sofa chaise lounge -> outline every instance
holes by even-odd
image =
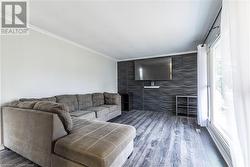
[[[34,99],[21,99],[10,104],[2,108],[3,124],[3,140],[4,146],[12,150],[43,167],[117,167],[122,166],[133,150],[133,140],[136,134],[135,128],[131,126],[114,123],[104,122],[121,114],[120,96],[117,94],[103,93],[93,93],[95,94],[77,95],[62,95],[48,98]]]

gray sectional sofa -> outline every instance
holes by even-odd
[[[28,101],[37,101],[35,100],[44,101],[50,101],[60,103],[62,103],[69,107],[69,111],[71,116],[83,119],[94,120],[107,121],[120,115],[121,115],[121,98],[119,94],[109,93],[103,93],[84,94],[70,95],[61,95],[53,97],[36,99],[32,98],[28,98],[30,99],[24,98],[23,98],[19,100],[23,102]]]
[[[75,95],[62,95],[53,97],[37,99],[23,99],[13,102],[2,108],[3,124],[3,140],[4,146],[31,160],[41,166],[46,167],[117,167],[122,166],[133,150],[133,139],[135,138],[136,132],[134,127],[127,125],[105,122],[121,114],[121,102],[119,94],[103,93],[93,93],[95,94]]]

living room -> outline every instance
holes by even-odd
[[[0,121],[0,166],[7,167],[17,166],[68,167],[137,167],[141,166],[158,167],[225,167],[250,167],[250,114],[250,68],[250,0],[202,0],[110,1],[63,1],[59,0],[47,1],[38,0],[32,1],[23,0],[19,1],[1,0],[1,21],[0,66],[1,70],[0,95],[1,108]]]

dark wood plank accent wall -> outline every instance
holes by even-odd
[[[197,56],[196,52],[191,54],[173,56],[173,80],[165,81],[156,81],[154,84],[161,87],[158,89],[144,89],[144,86],[150,85],[150,81],[136,81],[134,74],[134,61],[126,61],[118,62],[118,93],[133,93],[133,109],[140,110],[162,111],[169,112],[175,112],[175,95],[197,95]]]

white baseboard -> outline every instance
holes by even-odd
[[[2,145],[0,145],[0,151],[5,149],[6,148]]]

